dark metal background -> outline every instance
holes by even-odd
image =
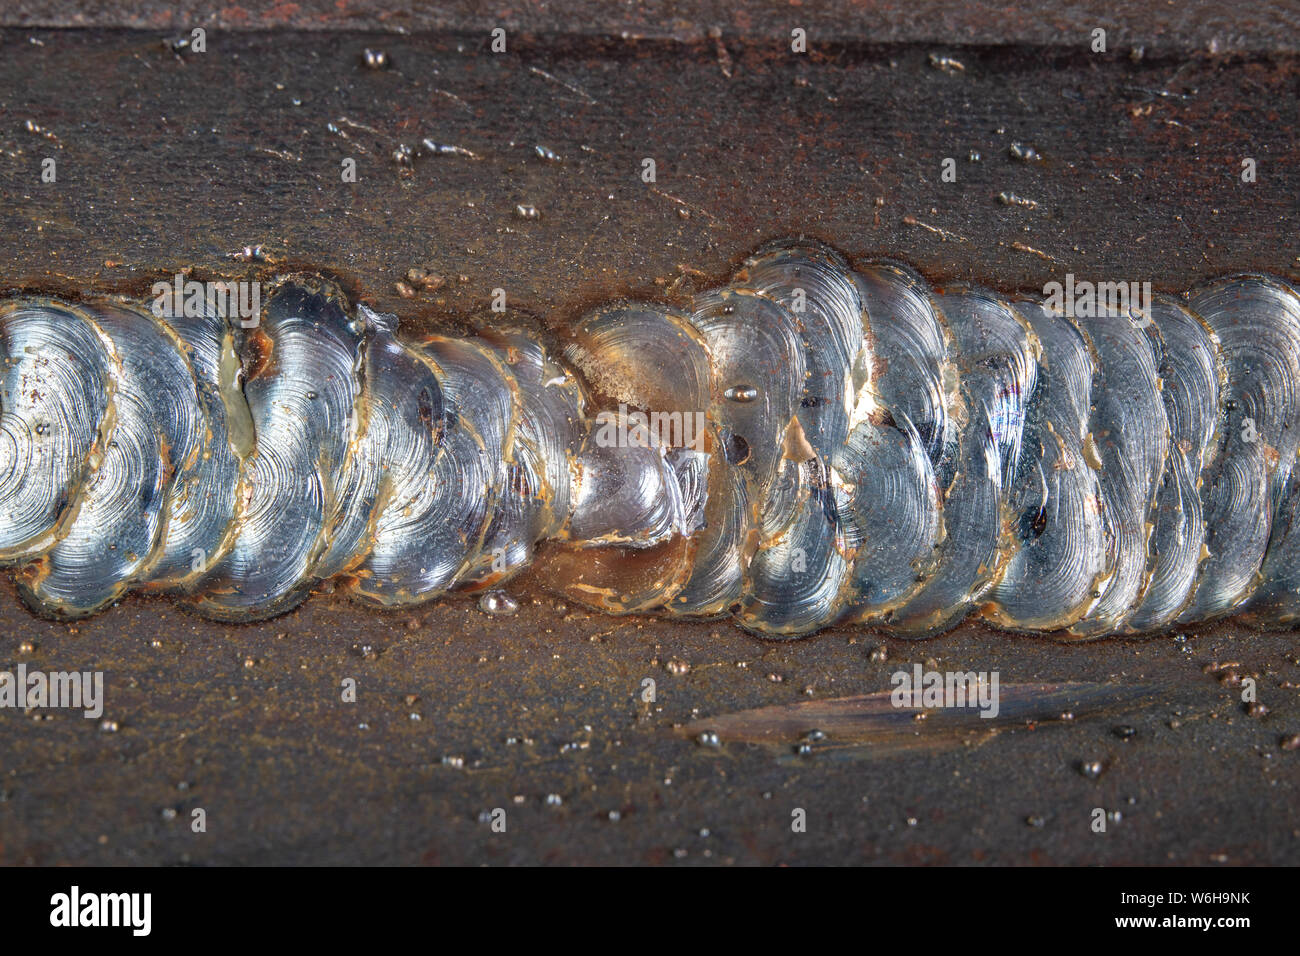
[[[903,257],[933,279],[972,278],[1009,289],[1034,289],[1070,270],[1080,277],[1149,279],[1171,291],[1238,268],[1299,276],[1296,6],[1188,4],[1102,15],[1097,4],[1050,4],[1043,13],[932,4],[650,8],[634,13],[589,3],[560,13],[529,5],[492,19],[453,3],[426,13],[315,3],[288,14],[188,14],[143,3],[126,13],[83,5],[8,9],[0,35],[0,286],[71,293],[103,287],[139,292],[178,269],[232,276],[303,264],[339,275],[351,291],[416,327],[469,322],[501,286],[518,321],[564,324],[594,300],[625,294],[673,299],[716,280],[763,239],[806,232],[852,254]],[[608,618],[565,607],[520,581],[521,614],[494,620],[460,596],[402,614],[376,616],[327,593],[271,623],[233,628],[199,620],[162,601],[138,598],[76,626],[30,616],[6,585],[0,599],[0,668],[105,670],[111,732],[75,715],[0,711],[0,863],[576,862],[1235,863],[1300,861],[1300,754],[1278,744],[1300,730],[1300,660],[1293,634],[1256,635],[1227,623],[1146,641],[1069,646],[972,628],[916,645],[842,628],[791,645],[760,642],[729,626]],[[792,745],[699,747],[674,727],[747,707],[872,692],[915,660],[942,669],[1000,669],[1002,681],[1167,681],[1175,690],[1122,716],[1017,728],[977,747],[883,757],[862,749],[798,759]],[[1268,716],[1252,718],[1204,666],[1213,660],[1257,676]],[[443,288],[404,299],[395,285],[415,265],[447,278]],[[473,152],[393,161],[393,151],[426,138]],[[207,27],[207,53],[176,52],[162,43],[194,25]],[[1122,812],[1105,835],[1089,831],[1094,806]],[[503,806],[509,830],[494,835],[478,815]],[[1087,51],[1092,26],[1110,27],[1107,55]],[[810,54],[788,52],[792,26],[809,28]],[[509,27],[507,54],[489,53],[487,30]],[[390,69],[364,69],[365,48],[384,50]],[[657,705],[638,702],[642,678],[658,681]],[[1013,142],[1033,145],[1043,162],[1013,160]],[[360,682],[356,705],[339,701],[343,677]],[[1240,182],[1241,158],[1257,159],[1258,183]],[[957,159],[958,183],[940,182],[942,158]],[[638,178],[644,156],[659,166],[653,188]],[[44,157],[57,160],[58,183],[39,182]],[[341,183],[340,162],[357,159],[359,182]],[[808,833],[790,832],[794,807],[808,810]],[[187,826],[194,807],[207,811],[206,834]],[[1095,781],[1076,768],[1093,759],[1108,767]],[[1036,202],[1034,209],[998,201],[1004,191]],[[231,256],[260,243],[266,262]]]

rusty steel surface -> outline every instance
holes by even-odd
[[[1241,268],[1299,277],[1300,71],[1285,6],[1252,8],[1213,45],[1214,25],[1239,15],[1147,21],[1155,37],[1140,56],[1119,36],[1104,56],[1088,52],[1089,5],[1061,5],[1008,42],[946,21],[873,34],[860,11],[853,27],[794,56],[774,4],[748,23],[691,16],[677,30],[594,30],[516,14],[525,31],[494,55],[477,19],[352,21],[321,3],[328,30],[256,18],[264,30],[230,31],[234,7],[209,24],[206,53],[164,45],[189,20],[140,4],[128,30],[27,28],[111,22],[10,11],[0,32],[0,286],[7,290],[137,292],[176,272],[232,277],[303,265],[339,276],[351,293],[417,327],[465,327],[501,287],[516,321],[557,328],[594,302],[622,294],[683,302],[767,238],[806,233],[852,254],[901,257],[933,279],[969,278],[1009,290],[1031,290],[1059,277],[1147,279],[1170,291]],[[1300,753],[1281,744],[1300,731],[1300,651],[1293,633],[1258,634],[1227,621],[1150,639],[1067,645],[968,626],[924,643],[889,639],[864,628],[836,628],[791,644],[760,641],[726,624],[604,617],[560,602],[527,576],[509,587],[522,606],[516,617],[489,617],[460,594],[403,613],[375,614],[327,592],[275,621],[234,627],[198,619],[164,600],[136,597],[75,625],[37,619],[0,587],[0,667],[105,672],[103,722],[61,712],[0,710],[0,863],[560,863],[1235,864],[1300,862]],[[945,670],[998,670],[1004,683],[1160,684],[1118,710],[1012,725],[954,746],[852,747],[798,756],[798,737],[700,746],[692,729],[743,710],[880,692],[914,663]],[[447,279],[439,289],[398,290],[412,266]],[[1266,709],[1242,707],[1240,677],[1254,677]],[[384,51],[388,69],[366,69],[365,49]],[[1041,162],[1014,160],[1012,144],[1032,145]],[[1105,834],[1090,829],[1096,807],[1113,814]],[[420,156],[422,139],[464,151]],[[510,821],[504,834],[483,821],[498,807]],[[943,158],[956,159],[957,182],[941,181]],[[1245,157],[1257,160],[1257,182],[1240,180]],[[341,181],[343,160],[356,159],[358,182]],[[641,181],[642,159],[656,159],[656,182]],[[345,678],[357,680],[357,702],[340,700]],[[207,832],[191,832],[193,809],[206,811]],[[791,831],[793,810],[806,810],[807,832]],[[46,158],[56,160],[57,182],[40,179]],[[641,700],[644,679],[656,681],[656,701]]]
[[[430,3],[407,0],[306,0],[302,2],[214,6],[192,0],[119,3],[100,0],[16,0],[4,11],[3,23],[24,27],[126,27],[143,30],[186,31],[196,26],[228,30],[271,29],[367,31],[401,33],[442,31],[481,35],[498,26],[516,34],[571,35],[628,38],[700,39],[713,32],[755,38],[787,38],[792,28],[803,27],[817,43],[851,40],[878,43],[929,43],[1073,47],[1094,28],[1105,28],[1122,44],[1172,50],[1295,52],[1300,30],[1300,9],[1285,0],[1240,4],[1135,0],[1054,0],[1050,3],[997,0],[832,0],[748,0],[646,0],[634,3],[582,0],[551,4],[545,0],[489,6],[475,0],[446,0]]]

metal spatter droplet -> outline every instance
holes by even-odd
[[[490,591],[484,593],[479,600],[479,607],[485,613],[491,616],[511,616],[517,613],[519,609],[518,602],[503,592],[497,591]]]
[[[230,621],[287,611],[325,577],[360,601],[392,607],[424,601],[457,587],[483,590],[492,609],[501,583],[528,566],[541,584],[603,610],[708,617],[725,614],[764,637],[795,637],[836,622],[865,622],[911,638],[939,632],[972,613],[1001,626],[1078,638],[1142,633],[1240,611],[1262,626],[1300,619],[1300,297],[1285,281],[1263,276],[1234,276],[1182,296],[1089,317],[963,285],[935,291],[907,267],[882,261],[851,268],[835,251],[805,240],[772,243],[744,261],[728,287],[698,293],[688,312],[650,303],[616,303],[558,330],[559,354],[530,331],[487,324],[474,336],[399,337],[396,318],[351,306],[333,283],[307,274],[276,279],[259,321],[244,326],[212,311],[164,318],[122,299],[97,297],[75,306],[40,297],[0,303],[0,561],[15,567],[21,594],[37,611],[66,618],[92,612],[136,585],[180,594],[201,613]]]

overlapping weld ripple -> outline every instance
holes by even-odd
[[[973,613],[1001,627],[1081,638],[1149,632],[1239,612],[1262,624],[1290,624],[1300,613],[1300,299],[1288,283],[1266,275],[1232,275],[1180,296],[1157,296],[1146,310],[1078,317],[972,286],[935,287],[895,262],[849,263],[820,243],[782,240],[746,258],[727,285],[698,294],[688,308],[620,301],[560,329],[558,350],[519,328],[487,328],[476,336],[398,336],[396,320],[350,304],[334,284],[310,274],[279,278],[254,329],[210,311],[164,319],[142,304],[108,296],[74,304],[32,296],[0,303],[0,561],[12,566],[23,599],[41,613],[70,618],[95,612],[133,588],[169,592],[211,618],[245,621],[284,612],[329,578],[360,601],[391,607],[418,603],[457,588],[487,588],[532,565],[540,582],[607,611],[731,617],[767,637],[799,636],[836,622],[864,622],[910,637],[937,633]],[[679,439],[635,427],[658,417],[701,426]]]

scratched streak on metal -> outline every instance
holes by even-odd
[[[1158,5],[1138,0],[1058,0],[1052,3],[973,0],[959,4],[939,0],[826,0],[816,3],[791,3],[787,0],[754,0],[741,5],[724,0],[647,0],[636,4],[614,5],[598,0],[494,6],[489,12],[476,0],[425,3],[397,0],[379,5],[361,0],[317,0],[257,7],[233,5],[217,9],[195,0],[165,3],[152,0],[123,4],[92,0],[14,0],[4,13],[5,23],[20,26],[127,27],[184,32],[196,26],[226,30],[264,29],[367,30],[390,32],[458,31],[484,37],[497,26],[515,34],[564,34],[692,39],[718,32],[750,38],[786,39],[794,28],[803,27],[813,41],[855,39],[895,43],[945,42],[954,45],[1037,45],[1072,46],[1099,27],[1107,29],[1113,43],[1177,50],[1197,49],[1295,51],[1300,29],[1300,10],[1285,0],[1264,0],[1249,5],[1197,2]]]
[[[0,31],[0,280],[25,289],[140,288],[182,266],[219,274],[248,268],[228,254],[260,243],[271,259],[335,271],[372,302],[416,325],[466,317],[501,286],[513,307],[558,324],[611,294],[671,297],[717,277],[763,238],[808,230],[853,253],[901,255],[935,279],[970,277],[1031,289],[1054,276],[1149,278],[1170,289],[1248,266],[1296,276],[1297,60],[1288,56],[1212,57],[1190,41],[1133,63],[1124,49],[1102,58],[1064,49],[963,47],[956,73],[931,67],[929,45],[832,48],[798,60],[757,41],[620,42],[547,34],[494,58],[477,37],[212,32],[208,53],[172,55],[153,33]],[[523,581],[519,616],[489,619],[460,597],[398,616],[373,615],[326,593],[278,621],[233,628],[191,618],[167,603],[139,598],[73,627],[31,618],[5,584],[0,595],[0,668],[104,669],[110,723],[0,711],[0,862],[1060,862],[1295,862],[1300,858],[1297,756],[1278,741],[1300,731],[1295,635],[1247,635],[1227,623],[1172,638],[1068,647],[973,628],[917,645],[843,628],[791,645],[764,645],[729,627],[600,617],[557,604]],[[740,744],[701,749],[672,731],[674,724],[748,708],[884,690],[894,669],[929,661],[939,669],[999,670],[1005,682],[1175,679],[1187,695],[1122,717],[1006,732],[978,749],[920,756],[895,769],[838,755],[798,762]],[[1268,716],[1246,716],[1232,686],[1202,671],[1212,660],[1257,678]],[[418,156],[401,168],[390,155],[425,138],[475,153]],[[395,285],[415,265],[448,280],[407,300]],[[1086,827],[1096,805],[1124,816],[1103,839]],[[498,806],[510,814],[509,838],[494,836],[477,816]],[[382,47],[394,65],[384,72],[359,66],[364,48]],[[196,837],[184,824],[196,806],[208,811],[209,834]],[[1015,141],[1034,145],[1043,164],[1012,161]],[[791,807],[809,810],[809,833],[790,833]],[[1259,182],[1240,183],[1240,158],[1258,159]],[[637,176],[645,156],[658,160],[653,190]],[[940,183],[940,161],[957,159],[958,183]],[[1095,782],[1074,769],[1087,759],[1108,766]],[[55,158],[58,183],[40,183],[41,158]],[[340,162],[357,158],[359,182],[342,184]],[[339,700],[344,677],[359,681],[358,703]],[[1035,200],[1035,209],[998,202],[1002,191]],[[656,680],[657,703],[639,702],[643,679]],[[1125,741],[1111,732],[1121,720],[1137,732]]]

